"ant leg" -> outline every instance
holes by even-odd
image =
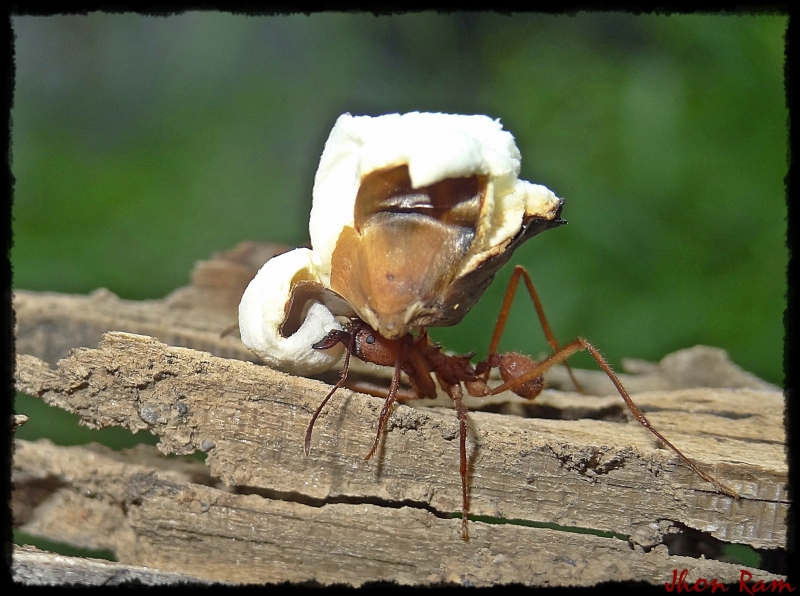
[[[460,384],[450,385],[442,382],[440,378],[440,384],[454,402],[459,428],[460,466],[459,466],[462,488],[462,541],[469,542],[468,522],[469,500],[467,481],[467,454],[466,450],[467,430],[467,410],[463,403],[463,393]]]
[[[547,341],[555,354],[560,348],[547,320],[540,300],[527,271],[520,265],[516,265],[508,285],[492,337],[489,349],[489,356],[496,353],[502,333],[507,322],[513,300],[518,286],[519,278],[522,277],[535,307],[539,320]],[[577,381],[571,368],[568,363],[564,362],[565,367],[576,388],[581,394],[585,392]]]
[[[305,455],[308,456],[310,451],[310,446],[312,431],[316,420],[329,399],[332,397],[335,392],[345,384],[349,370],[350,356],[352,355],[348,349],[340,379],[319,405],[312,418],[307,429],[304,446]]]
[[[451,385],[448,391],[454,402],[459,426],[460,452],[460,472],[462,487],[462,541],[469,541],[468,520],[469,501],[467,483],[467,455],[466,450],[467,428],[466,424],[467,416],[467,411],[462,400],[462,393],[460,385]]]
[[[396,401],[398,390],[401,370],[398,355],[392,380],[386,400],[379,417],[378,426],[375,440],[372,447],[365,459],[366,462],[372,457],[377,449],[385,423],[388,418],[392,406]]]
[[[594,358],[613,383],[629,409],[640,424],[654,435],[667,447],[677,454],[684,463],[699,476],[713,485],[722,492],[738,499],[739,495],[735,490],[721,483],[711,476],[703,471],[692,462],[676,447],[659,432],[651,424],[635,404],[630,396],[608,363],[595,347],[586,340],[580,337],[562,348],[551,357],[536,365],[526,373],[494,389],[491,394],[497,394],[507,390],[512,390],[540,376],[551,367],[564,361],[578,351],[587,350]]]

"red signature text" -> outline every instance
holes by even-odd
[[[688,570],[684,569],[680,571],[674,569],[671,582],[664,583],[667,592],[703,592],[708,590],[712,593],[719,591],[724,593],[728,591],[731,586],[726,586],[715,579],[707,579],[701,577],[690,583],[686,581]],[[773,593],[781,593],[785,590],[793,593],[796,589],[782,579],[774,580],[767,582],[760,580],[751,583],[753,575],[745,570],[740,570],[740,576],[738,586],[740,593],[748,594]]]

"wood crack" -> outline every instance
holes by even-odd
[[[554,420],[470,411],[470,493],[473,540],[465,544],[459,538],[460,483],[453,408],[396,406],[383,439],[377,462],[363,462],[374,439],[379,401],[344,389],[317,420],[310,457],[304,456],[302,442],[311,415],[330,387],[318,381],[289,376],[246,360],[252,357],[235,337],[218,337],[230,323],[238,300],[226,300],[222,311],[196,309],[188,299],[129,303],[108,294],[74,297],[21,292],[16,297],[18,348],[30,353],[17,356],[16,388],[76,414],[90,427],[120,426],[133,431],[146,430],[159,436],[159,446],[120,453],[97,447],[60,447],[44,442],[15,441],[13,510],[18,527],[25,532],[84,547],[113,550],[121,562],[212,580],[239,582],[317,581],[323,584],[390,580],[414,584],[459,580],[482,586],[513,582],[531,585],[590,585],[599,581],[635,579],[658,583],[670,580],[672,569],[688,567],[691,575],[738,581],[739,565],[667,555],[662,545],[640,552],[624,541],[554,529],[576,527],[631,538],[632,544],[651,544],[661,520],[675,520],[731,544],[747,544],[763,551],[785,549],[787,509],[782,394],[718,357],[713,371],[692,372],[692,378],[707,378],[707,386],[688,388],[673,384],[667,358],[643,375],[622,376],[637,402],[658,428],[696,463],[744,495],[738,502],[712,491],[638,425],[591,419],[599,412],[620,410],[619,399],[593,371],[575,371],[581,384],[600,395],[587,396],[547,389],[530,408],[512,395],[469,404],[504,412],[550,411]],[[217,354],[168,345],[148,335],[170,327],[181,341]],[[206,453],[206,464],[163,458],[164,453],[187,454],[199,450]],[[707,352],[693,348],[681,357],[684,372],[694,354],[703,363]],[[567,389],[555,370],[549,385]],[[719,388],[734,378],[741,389]],[[132,333],[107,332],[111,323]],[[770,577],[753,569],[754,577]]]

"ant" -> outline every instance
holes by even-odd
[[[448,355],[441,352],[441,348],[429,340],[425,327],[419,327],[416,336],[409,332],[391,340],[381,335],[359,317],[351,317],[345,329],[334,329],[312,347],[319,350],[330,349],[341,343],[347,351],[340,379],[319,405],[308,426],[304,445],[305,455],[309,454],[313,427],[325,404],[347,380],[351,355],[369,363],[394,367],[394,373],[380,415],[375,439],[365,461],[375,454],[393,405],[397,401],[401,371],[408,376],[415,398],[436,398],[436,383],[453,400],[459,425],[460,451],[460,473],[462,489],[462,540],[469,541],[468,525],[469,499],[467,481],[467,412],[463,402],[463,386],[470,395],[480,397],[498,394],[509,390],[528,400],[534,400],[544,388],[543,374],[552,367],[562,363],[566,366],[575,386],[582,392],[566,360],[577,352],[587,350],[611,380],[629,409],[638,422],[675,453],[691,470],[725,494],[738,499],[738,493],[702,470],[652,426],[636,405],[605,359],[595,347],[581,336],[560,348],[551,330],[530,277],[522,266],[517,265],[508,286],[490,344],[487,358],[473,366],[470,362],[472,355]],[[537,311],[538,318],[553,354],[542,362],[537,362],[519,353],[511,352],[501,354],[496,351],[521,277]],[[489,372],[497,368],[504,383],[494,388],[488,385]]]
[[[566,360],[578,351],[588,351],[614,384],[634,417],[702,478],[733,498],[739,495],[698,468],[648,422],[597,349],[582,337],[560,347],[551,331],[530,277],[522,267],[516,267],[506,292],[485,360],[472,365],[470,355],[448,355],[428,339],[426,328],[457,325],[471,309],[515,250],[533,236],[566,223],[560,216],[564,201],[547,188],[518,178],[521,157],[512,135],[488,116],[412,112],[373,117],[340,115],[326,143],[315,178],[309,228],[312,249],[296,249],[265,264],[245,291],[238,311],[242,341],[271,366],[302,374],[325,371],[346,351],[341,377],[316,410],[307,429],[304,448],[308,456],[314,424],[328,401],[347,381],[351,357],[394,368],[368,460],[375,454],[394,403],[399,399],[436,398],[437,385],[453,400],[459,425],[462,496],[462,538],[468,541],[467,433],[464,391],[479,398],[510,390],[529,401],[537,398],[544,386],[543,373],[562,362],[576,381]],[[539,363],[519,353],[498,353],[498,347],[520,279],[524,280],[553,355]],[[488,383],[491,370],[497,368],[504,383],[494,389]],[[401,373],[409,378],[413,395],[400,390]]]

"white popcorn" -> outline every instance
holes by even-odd
[[[483,115],[462,115],[411,112],[406,114],[392,114],[376,117],[343,115],[338,118],[326,143],[315,178],[309,228],[312,245],[321,262],[320,276],[324,284],[329,282],[331,257],[342,229],[353,225],[355,200],[363,177],[376,170],[407,164],[414,189],[448,179],[478,174],[488,176],[488,188],[481,211],[481,225],[462,267],[464,274],[481,262],[483,253],[503,246],[521,229],[523,217],[540,216],[552,219],[561,202],[552,192],[542,186],[519,180],[520,154],[511,133],[503,130],[500,122]]]
[[[325,350],[312,349],[312,345],[324,338],[331,329],[343,329],[332,313],[323,305],[317,302],[311,304],[304,320],[298,330],[288,337],[282,336],[281,329],[286,316],[285,309],[290,298],[293,285],[299,281],[308,280],[316,281],[318,268],[311,250],[300,248],[275,256],[263,265],[244,293],[239,308],[239,326],[242,342],[270,366],[293,374],[315,374],[327,370],[341,358],[345,347],[341,345]]]
[[[311,347],[334,329],[342,329],[338,318],[356,315],[388,339],[397,338],[420,326],[454,325],[467,313],[517,246],[536,233],[565,222],[558,219],[562,202],[548,188],[519,179],[520,153],[511,134],[488,116],[412,112],[375,117],[343,115],[338,118],[326,142],[315,178],[309,228],[313,250],[299,249],[277,256],[264,265],[243,295],[239,315],[242,341],[270,366],[300,374],[314,374],[328,369],[342,357],[344,346],[319,351]],[[314,281],[341,302],[301,292],[306,303],[292,318],[297,330],[283,328],[296,285],[300,281]]]

